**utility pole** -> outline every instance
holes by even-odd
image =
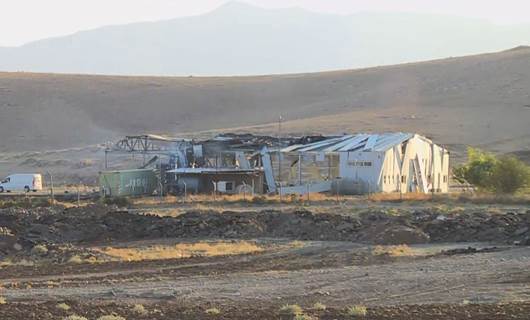
[[[431,192],[431,201],[434,201],[435,188],[434,186],[435,168],[435,164],[434,143],[431,143],[431,170],[430,174]]]
[[[54,190],[53,175],[52,173],[48,171],[49,172],[47,172],[50,177],[50,181],[51,187],[50,191],[51,193],[51,200],[53,206],[55,204],[54,195]]]
[[[298,157],[298,171],[299,185],[302,185],[302,156],[301,152],[299,152]]]
[[[108,152],[109,152],[107,148],[105,150],[104,166],[105,170],[109,169],[108,168]]]
[[[78,184],[76,188],[77,192],[77,206],[80,207],[80,191],[79,186]]]
[[[278,178],[279,188],[280,204],[282,201],[282,182],[281,178],[282,164],[282,156],[281,151],[282,145],[281,140],[282,130],[281,132],[282,127],[281,126],[283,118],[280,114],[278,121]]]
[[[160,187],[160,196],[159,194],[160,199],[160,203],[164,202],[163,201],[164,191],[164,184],[165,186],[164,179],[164,172],[163,172],[161,156],[159,155],[158,154],[159,160],[159,165],[160,177],[159,181]]]

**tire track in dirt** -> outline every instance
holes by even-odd
[[[519,301],[529,301],[530,283],[500,283],[495,280],[505,274],[516,274],[527,271],[530,264],[530,248],[517,248],[507,251],[437,258],[432,258],[410,262],[400,262],[389,264],[366,266],[350,266],[338,268],[290,271],[240,272],[218,275],[194,276],[158,281],[142,281],[123,283],[90,283],[82,288],[70,287],[15,289],[5,289],[3,295],[11,300],[32,300],[30,301],[73,299],[116,299],[125,300],[144,299],[161,300],[178,298],[221,303],[225,301],[271,301],[277,299],[302,300],[306,301],[312,297],[318,297],[325,302],[329,301],[338,305],[345,305],[354,301],[380,305],[436,303],[460,303],[465,300],[496,303],[509,299],[515,299]]]

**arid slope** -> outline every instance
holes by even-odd
[[[286,131],[293,133],[396,130],[420,132],[461,150],[464,144],[478,145],[491,150],[503,152],[527,150],[530,143],[530,48],[522,47],[504,52],[368,69],[274,76],[234,77],[132,77],[15,73],[0,73],[0,152],[65,148],[103,142],[119,135],[139,133],[148,131],[173,134],[241,127],[248,131],[277,132],[274,123],[280,114],[286,119]]]

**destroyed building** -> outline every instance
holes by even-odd
[[[256,194],[266,193],[299,194],[318,192],[331,192],[343,194],[362,194],[380,192],[448,192],[449,151],[417,133],[393,133],[344,135],[331,137],[313,136],[298,138],[282,138],[244,134],[226,134],[204,141],[170,138],[153,135],[127,137],[116,144],[108,152],[141,153],[144,158],[142,169],[152,166],[160,180],[160,192],[165,193],[183,194],[187,193]],[[153,156],[148,162],[146,155]]]
[[[316,143],[294,145],[281,149],[282,153],[286,159],[284,168],[292,169],[287,172],[281,170],[280,181],[284,184],[283,193],[299,193],[308,190],[315,192],[332,191],[343,194],[362,194],[380,192],[393,192],[406,193],[410,192],[427,193],[431,192],[442,193],[448,192],[449,174],[449,152],[444,148],[435,144],[427,138],[417,134],[396,132],[398,133],[366,134],[346,135],[327,139]]]

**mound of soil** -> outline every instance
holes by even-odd
[[[456,214],[441,214],[434,210],[414,211],[398,216],[385,213],[383,209],[365,212],[358,216],[344,215],[333,213],[315,213],[305,210],[284,211],[268,210],[257,212],[202,212],[192,211],[176,217],[163,217],[117,210],[114,206],[92,205],[87,207],[73,208],[52,207],[30,209],[12,208],[0,210],[0,251],[5,254],[23,248],[30,249],[37,244],[94,244],[103,243],[113,240],[134,240],[169,237],[186,238],[231,238],[235,239],[264,238],[281,238],[307,240],[351,241],[380,244],[411,244],[415,243],[489,241],[518,243],[524,245],[530,245],[530,212],[498,214],[483,212]]]

